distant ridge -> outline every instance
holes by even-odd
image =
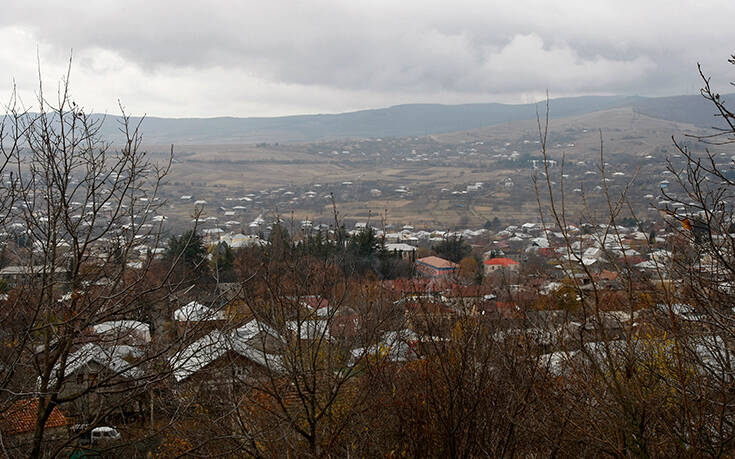
[[[683,96],[676,96],[653,98],[640,98],[632,105],[637,112],[651,117],[673,121],[687,123],[706,128],[717,127],[722,126],[722,119],[715,116],[715,109],[711,102],[707,101],[700,95],[687,95]],[[735,94],[726,94],[721,96],[730,100],[730,106],[735,105]]]
[[[365,138],[421,136],[459,131],[523,120],[535,119],[537,111],[543,115],[546,105],[542,102],[537,104],[521,104],[517,105],[490,103],[451,105],[429,104],[411,104],[338,114],[301,115],[266,118],[241,118],[229,117],[207,118],[169,118],[147,117],[143,123],[144,142],[152,144],[227,144],[269,142],[307,142],[343,138]],[[629,105],[636,111],[651,117],[709,127],[718,125],[720,121],[714,117],[712,105],[698,95],[653,98],[634,96],[588,96],[550,100],[551,118],[573,116]],[[104,134],[111,138],[119,135],[114,116],[108,116]],[[735,100],[735,95],[728,95]]]

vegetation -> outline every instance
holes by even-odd
[[[205,269],[205,264],[207,252],[202,237],[194,228],[177,237],[173,235],[169,240],[166,255],[168,259],[182,264],[195,271]]]
[[[453,262],[458,263],[471,252],[471,247],[465,243],[463,237],[453,234],[446,237],[432,248],[435,253],[440,257],[449,260]]]
[[[24,134],[1,137],[0,151],[15,173],[0,185],[0,225],[4,230],[21,224],[30,244],[7,241],[8,258],[23,268],[8,282],[0,311],[0,405],[1,447],[7,456],[56,457],[79,452],[95,427],[117,425],[122,438],[93,445],[107,456],[156,457],[440,457],[729,456],[735,449],[735,395],[732,391],[733,314],[735,275],[732,195],[735,186],[714,153],[673,144],[684,164],[670,158],[671,183],[666,192],[665,237],[650,231],[625,239],[622,226],[645,227],[636,216],[625,186],[617,195],[606,186],[605,151],[600,151],[599,191],[605,211],[603,220],[592,206],[579,213],[566,207],[563,165],[553,171],[548,156],[548,119],[538,121],[541,165],[534,179],[541,226],[535,253],[518,252],[536,260],[517,272],[500,269],[487,277],[461,236],[451,236],[434,246],[435,253],[460,264],[458,275],[431,279],[413,278],[409,263],[386,250],[385,242],[370,225],[349,235],[335,210],[332,228],[300,235],[277,219],[266,242],[235,250],[223,243],[207,248],[195,228],[171,240],[163,257],[139,253],[141,241],[158,242],[161,227],[153,225],[159,186],[168,169],[145,161],[134,126],[122,124],[129,140],[116,152],[98,137],[98,129],[64,93],[59,106],[50,110],[41,93],[39,115],[11,111],[6,132]],[[735,145],[735,116],[704,79],[703,94],[721,116],[724,130],[695,141]],[[30,428],[18,433],[13,413],[31,401]],[[632,252],[633,245],[650,256],[644,268]],[[62,412],[75,427],[61,432]],[[587,248],[601,252],[592,263]]]

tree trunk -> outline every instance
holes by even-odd
[[[51,401],[46,402],[43,398],[39,398],[36,424],[34,431],[31,450],[28,457],[37,458],[41,456],[41,446],[45,430],[45,425],[53,409],[53,406]]]

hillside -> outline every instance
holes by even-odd
[[[596,159],[599,155],[601,131],[606,154],[613,156],[617,154],[630,154],[636,156],[643,156],[671,147],[671,137],[707,133],[706,129],[690,123],[666,120],[640,113],[637,107],[625,106],[574,116],[566,117],[550,116],[548,138],[549,154],[559,156],[563,153],[569,157],[585,160]],[[527,120],[432,136],[440,143],[449,144],[467,143],[479,140],[496,143],[504,142],[508,139],[524,139],[534,141],[539,138],[537,120]],[[553,104],[550,112],[555,112]]]
[[[146,117],[142,126],[148,144],[225,144],[307,142],[338,139],[422,136],[446,133],[535,119],[537,110],[543,111],[543,104],[524,104],[516,105],[490,103],[460,105],[414,104],[337,114],[304,115],[268,118],[168,118]],[[687,123],[699,126],[710,127],[718,121],[712,116],[710,105],[701,96],[681,96],[656,98],[613,96],[588,96],[586,97],[551,99],[553,117],[571,117],[619,107],[632,107],[634,111],[656,118]],[[115,138],[118,134],[114,116],[108,116],[104,134],[109,138]]]

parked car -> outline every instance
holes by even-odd
[[[118,440],[122,437],[115,427],[105,426],[101,426],[95,428],[91,430],[91,440],[92,444],[102,442],[109,441]]]

